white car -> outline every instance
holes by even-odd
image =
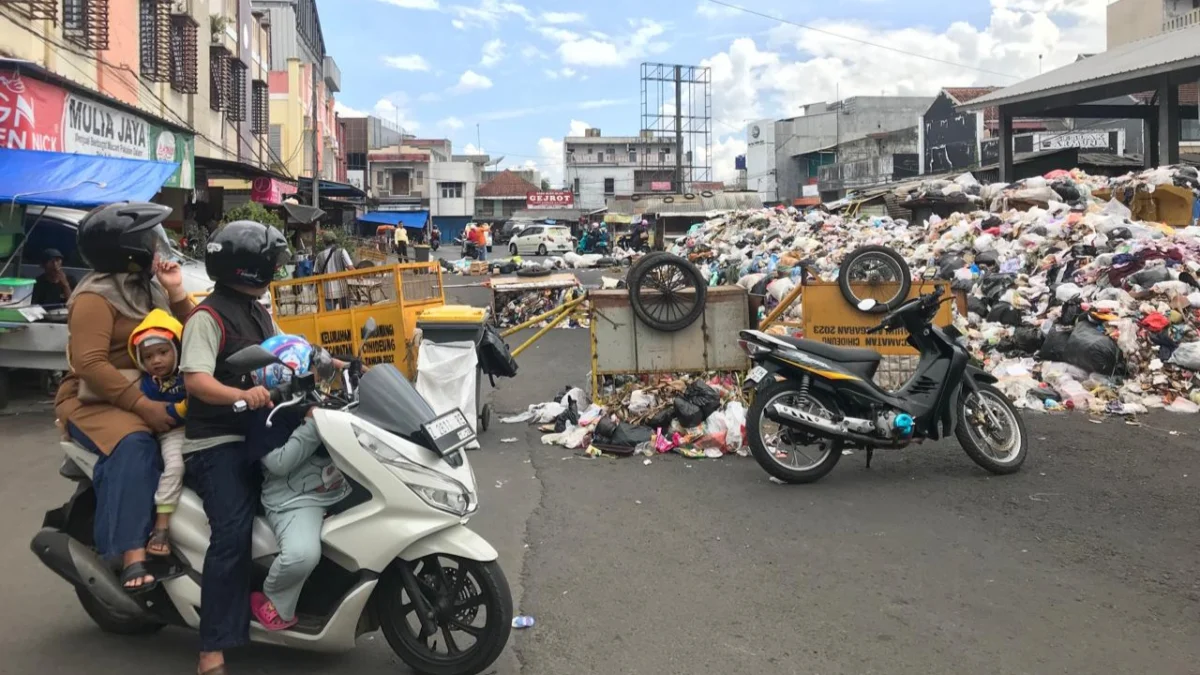
[[[513,255],[533,255],[544,256],[556,253],[566,253],[574,250],[575,244],[569,228],[561,226],[545,225],[538,225],[529,226],[515,235],[510,242],[509,249]]]

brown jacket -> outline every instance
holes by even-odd
[[[142,396],[137,379],[131,382],[118,371],[138,368],[130,356],[128,345],[129,337],[141,322],[119,314],[101,295],[84,292],[75,299],[68,317],[68,357],[73,371],[65,377],[57,393],[55,412],[61,422],[74,424],[107,456],[126,435],[140,431],[151,432],[150,428],[133,409]],[[106,403],[84,404],[77,398],[81,379],[87,382],[90,390],[110,401]],[[178,319],[184,320],[194,306],[190,298],[171,305],[171,310]]]

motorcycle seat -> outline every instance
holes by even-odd
[[[801,351],[839,363],[879,363],[882,357],[878,352],[869,349],[842,347],[823,343],[819,341],[781,336],[775,336]]]

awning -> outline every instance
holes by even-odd
[[[427,221],[429,212],[425,210],[418,211],[380,211],[370,212],[359,217],[359,221],[380,225],[388,225],[397,226],[402,225],[406,228],[424,229]]]
[[[366,198],[366,193],[362,190],[349,184],[325,180],[321,180],[319,185],[320,191],[322,197],[355,198]],[[298,181],[300,192],[311,193],[312,189],[312,178],[302,177]]]
[[[149,201],[159,192],[163,185],[180,166],[176,163],[39,151],[0,149],[0,202],[84,208],[121,201]]]

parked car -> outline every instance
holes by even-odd
[[[522,230],[511,239],[508,250],[514,255],[535,255],[544,256],[554,253],[564,253],[572,251],[575,245],[569,228],[561,226],[543,225],[533,225]]]
[[[525,229],[533,225],[533,222],[528,220],[508,220],[502,225],[497,234],[496,244],[503,245],[507,244],[519,233]]]

